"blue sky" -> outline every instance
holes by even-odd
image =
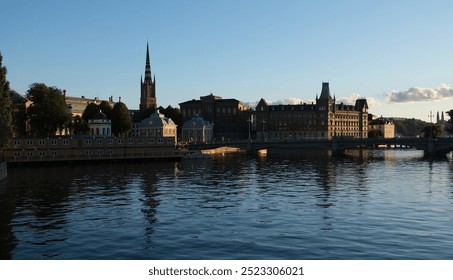
[[[129,108],[138,108],[140,91],[139,82],[145,66],[146,43],[149,42],[152,71],[156,77],[158,105],[177,107],[179,103],[213,93],[224,98],[234,98],[253,104],[262,98],[275,103],[312,102],[320,92],[322,82],[328,82],[338,101],[353,100],[358,97],[368,98],[371,107],[370,112],[376,115],[412,117],[428,120],[430,112],[453,110],[453,21],[451,17],[453,1],[376,1],[224,0],[113,1],[3,0],[0,12],[0,49],[12,88],[24,94],[31,83],[40,82],[66,90],[72,96],[99,97],[103,99],[113,96],[116,101],[119,95]]]

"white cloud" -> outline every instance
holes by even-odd
[[[265,101],[270,105],[296,105],[305,103],[309,104],[310,103],[315,102],[315,100],[304,100],[300,98],[296,97],[288,97],[280,100],[275,101],[271,101],[267,100]],[[354,93],[350,95],[351,96],[336,99],[336,104],[342,103],[352,105],[354,105],[357,99],[359,99],[364,98],[359,95],[361,94]],[[367,97],[367,102],[369,107],[371,108],[380,106],[381,103],[376,99],[372,97]],[[247,102],[243,102],[245,103],[243,104],[251,108],[255,108],[257,105],[259,101],[251,101]]]
[[[265,101],[270,105],[296,105],[301,104],[305,102],[307,102],[300,98],[296,97],[287,97],[289,98],[284,98],[280,100],[275,101],[271,101],[267,100]],[[259,101],[248,101],[243,104],[251,108],[255,108],[258,105]]]
[[[407,90],[403,91],[393,91],[386,94],[386,99],[388,103],[402,103],[407,102],[428,101],[439,100],[453,97],[453,86],[446,84],[442,84],[437,88],[426,88],[412,87]]]
[[[357,99],[364,99],[358,93],[354,93],[347,97],[338,98],[336,101],[337,101],[337,103],[343,103],[351,105],[354,105]],[[367,103],[369,108],[371,108],[380,106],[380,102],[376,99],[372,97],[366,97]]]
[[[303,99],[296,97],[288,97],[281,100],[273,101],[269,103],[272,105],[295,105],[302,104],[307,101],[304,101]]]

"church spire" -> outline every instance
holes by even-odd
[[[145,82],[152,82],[151,77],[151,69],[149,53],[149,46],[147,41],[146,61],[145,72]]]

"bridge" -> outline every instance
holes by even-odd
[[[261,150],[268,149],[316,149],[329,150],[334,154],[342,154],[345,150],[352,149],[372,147],[383,146],[389,146],[411,148],[424,151],[425,155],[432,156],[442,156],[453,150],[453,138],[440,138],[436,139],[430,138],[417,138],[413,137],[407,138],[339,138],[325,139],[284,140],[276,141],[248,141],[222,142],[207,144],[193,144],[189,146],[190,149],[201,150],[215,149],[222,147],[228,147],[240,149],[252,153]]]

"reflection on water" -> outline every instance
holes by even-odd
[[[263,157],[227,156],[204,160],[126,164],[119,163],[30,168],[24,167],[10,169],[8,179],[0,183],[0,258],[5,259],[451,259],[453,255],[452,219],[453,201],[453,166],[449,160],[426,160],[419,151],[377,150],[357,153],[342,157],[334,157],[301,151],[297,153],[283,151]]]

